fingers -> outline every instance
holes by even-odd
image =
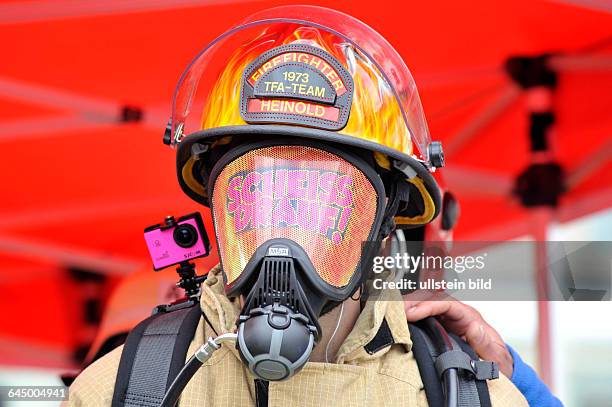
[[[444,322],[456,325],[465,325],[466,328],[470,319],[476,319],[480,316],[476,310],[469,306],[453,299],[453,298],[443,293],[439,293],[431,297],[426,301],[407,299],[404,304],[408,321],[413,322],[431,316],[438,316],[443,317]]]
[[[443,291],[433,291],[419,290],[412,293],[403,296],[405,303],[413,305],[417,305],[422,302],[437,301],[455,301],[454,298]]]
[[[488,325],[482,318],[480,321],[474,320],[470,325],[465,336],[466,340],[481,358],[485,360],[495,361],[498,365],[501,372],[508,377],[512,377],[513,367],[513,360],[510,353],[496,331]]]
[[[407,319],[411,322],[415,322],[431,316],[445,314],[450,311],[451,305],[451,301],[426,301],[418,303],[405,303]]]
[[[477,353],[486,352],[490,342],[490,339],[485,331],[484,320],[472,320],[469,324],[465,334],[466,341],[472,346]]]
[[[482,316],[475,308],[455,300],[442,292],[430,292],[422,293],[415,292],[405,297],[404,306],[408,322],[415,322],[431,316],[436,316],[447,330],[464,338],[482,359],[494,361],[498,364],[501,372],[508,377],[511,377],[513,369],[513,362],[511,354],[507,349],[503,340],[496,330],[486,323]]]

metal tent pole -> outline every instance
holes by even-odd
[[[538,360],[538,370],[543,381],[552,389],[553,385],[552,367],[553,363],[551,350],[552,346],[549,294],[549,278],[547,244],[547,231],[560,198],[566,188],[564,170],[555,159],[554,148],[554,126],[556,119],[553,105],[557,80],[557,73],[550,64],[551,55],[544,54],[537,56],[521,56],[510,58],[506,63],[506,70],[509,76],[525,91],[527,110],[529,116],[530,164],[516,179],[515,194],[520,198],[522,205],[531,213],[532,225],[532,235],[535,241],[535,281],[537,296],[538,322],[537,336]]]
[[[551,317],[549,297],[549,276],[547,242],[547,235],[548,229],[552,216],[552,210],[549,208],[537,208],[532,210],[533,229],[532,234],[535,241],[535,282],[537,297],[538,324],[537,329],[538,368],[540,376],[551,390],[553,387],[553,370],[552,348]]]

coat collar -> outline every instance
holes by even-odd
[[[379,358],[387,352],[391,344],[398,344],[404,346],[408,352],[412,349],[412,344],[406,320],[402,299],[399,292],[392,291],[383,293],[374,300],[367,301],[353,328],[338,351],[336,363],[348,363],[353,364],[362,359]],[[222,274],[220,265],[216,265],[208,274],[207,279],[202,286],[201,307],[213,329],[219,334],[236,331],[236,323],[240,310],[240,305],[237,299],[230,299],[225,294]],[[240,357],[235,347],[229,347],[235,355]]]

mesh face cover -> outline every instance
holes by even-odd
[[[362,256],[361,243],[371,238],[380,221],[384,193],[380,180],[371,178],[351,161],[331,152],[308,146],[286,145],[275,145],[252,149],[242,154],[227,153],[234,156],[218,171],[213,171],[212,208],[219,251],[229,293],[246,266],[258,247],[271,239],[278,238],[290,239],[303,248],[322,282],[332,289],[343,289],[353,281]]]

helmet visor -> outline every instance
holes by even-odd
[[[360,264],[362,248],[362,242],[372,238],[373,232],[378,229],[384,202],[384,192],[381,181],[375,174],[357,167],[353,160],[349,161],[337,154],[316,147],[291,145],[269,145],[261,148],[232,150],[221,158],[211,177],[212,210],[220,257],[229,291],[241,274],[258,247],[271,239],[280,238],[288,239],[296,243],[306,252],[320,279],[331,288],[342,289],[352,281]]]
[[[416,86],[411,74],[400,56],[383,37],[362,22],[340,12],[315,6],[290,6],[271,9],[259,13],[220,36],[198,54],[181,77],[174,94],[172,122],[172,139],[175,144],[184,136],[202,129],[246,124],[239,114],[241,76],[248,64],[265,52],[277,47],[290,44],[305,44],[320,48],[332,55],[352,76],[355,86],[350,118],[346,126],[339,133],[384,145],[427,162],[427,147],[431,140]]]

